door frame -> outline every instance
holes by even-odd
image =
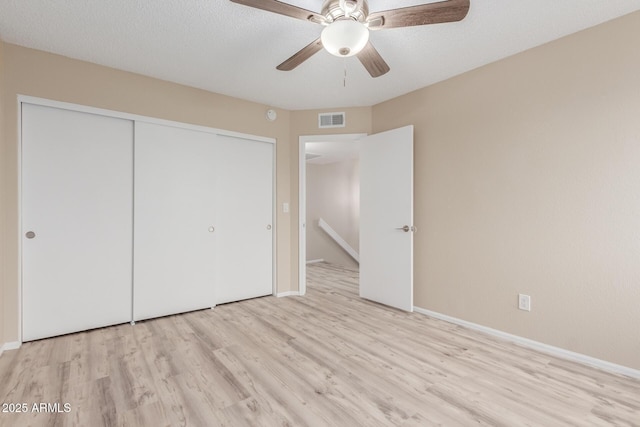
[[[273,174],[272,178],[273,208],[272,212],[273,224],[272,246],[273,250],[272,263],[272,295],[277,295],[277,254],[276,250],[277,234],[277,184],[276,180],[277,176],[276,162],[277,142],[275,138],[261,136],[215,128],[156,118],[140,115],[99,108],[26,95],[17,94],[18,124],[17,140],[18,146],[17,164],[18,180],[18,227],[17,231],[18,243],[17,277],[18,281],[18,317],[17,321],[18,331],[18,340],[16,348],[23,343],[23,293],[22,232],[23,223],[22,218],[23,211],[22,200],[22,177],[23,173],[22,162],[22,103],[49,107],[104,116],[134,121],[134,127],[136,121],[176,127],[261,142],[271,143],[274,147],[273,154]]]
[[[298,204],[298,251],[299,255],[298,260],[298,295],[306,295],[306,143],[311,142],[336,142],[353,143],[368,135],[365,133],[354,133],[352,134],[309,135],[299,136],[299,174],[298,181],[299,185]]]

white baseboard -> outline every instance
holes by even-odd
[[[635,369],[606,361],[589,356],[539,342],[491,328],[429,310],[418,307],[414,307],[415,312],[475,330],[527,347],[561,358],[598,368],[607,371],[628,376],[634,378],[640,379],[640,370]]]
[[[307,259],[306,264],[311,264],[324,262],[324,259],[315,259],[313,260],[308,260]]]
[[[288,291],[284,292],[278,293],[277,292],[276,297],[280,298],[281,297],[295,296],[299,296],[301,294],[297,291]]]
[[[13,350],[20,348],[21,344],[20,342],[7,342],[0,346],[0,356],[2,355],[4,351]]]

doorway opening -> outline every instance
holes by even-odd
[[[358,270],[359,264],[359,142],[367,134],[344,134],[340,135],[301,136],[299,140],[299,214],[299,291],[301,295],[306,294],[307,264],[323,262],[353,270]]]

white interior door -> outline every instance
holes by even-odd
[[[134,320],[138,320],[194,310],[214,306],[214,291],[216,252],[216,241],[219,227],[216,218],[216,134],[162,125],[136,122],[135,131],[134,299]]]
[[[360,165],[360,296],[367,299],[408,311],[413,311],[413,125],[365,137],[361,140]]]
[[[131,321],[132,234],[132,194],[133,122],[126,120],[24,103],[22,109],[22,291],[23,298],[22,323],[23,340],[26,341]]]
[[[216,291],[216,304],[267,295],[273,293],[273,161],[274,146],[270,143],[218,135],[218,164],[219,184],[217,188],[217,195],[220,207],[217,217],[218,228],[216,232],[218,241]]]

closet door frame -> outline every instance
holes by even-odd
[[[22,183],[23,166],[22,161],[22,104],[30,104],[98,115],[114,118],[118,118],[133,121],[135,127],[135,122],[143,122],[170,126],[255,141],[270,143],[274,145],[272,186],[273,208],[272,216],[273,222],[272,247],[272,295],[277,296],[277,259],[276,246],[278,225],[277,218],[276,178],[277,174],[276,165],[276,139],[203,126],[195,125],[105,109],[19,94],[17,98],[18,124],[18,163],[17,167],[18,177],[18,219],[17,230],[18,252],[18,334],[19,344],[23,344],[23,301],[22,294],[23,290],[22,259],[23,252],[22,235],[23,218]],[[132,307],[132,319],[133,317],[133,305]]]

